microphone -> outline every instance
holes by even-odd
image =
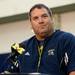
[[[5,68],[3,72],[0,74],[9,74],[15,72],[13,71],[18,72],[19,72],[19,63],[18,56],[22,54],[24,54],[22,53],[26,50],[25,49],[21,47],[18,43],[14,43],[11,47],[11,52],[7,59],[6,58],[7,62],[4,62],[10,64],[10,65],[6,67],[8,68]]]
[[[19,62],[18,64],[19,60],[18,62],[18,56],[22,54],[24,54],[22,53],[26,50],[25,49],[21,47],[18,43],[14,43],[13,45],[12,43],[11,50],[12,51],[9,57],[9,60],[12,65],[10,70],[10,68],[8,68],[9,73],[10,71],[11,73],[14,69],[15,67],[18,71],[19,69]],[[13,69],[12,67],[13,65]]]

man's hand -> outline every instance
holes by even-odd
[[[11,72],[7,71],[5,71],[0,74],[11,74]]]
[[[70,71],[69,75],[75,75],[75,71],[71,72]]]

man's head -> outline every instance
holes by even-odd
[[[48,12],[51,17],[52,17],[52,13],[51,9],[50,9],[46,6],[43,4],[37,4],[35,5],[30,9],[29,14],[30,20],[31,18],[31,13],[35,8],[42,9],[40,8],[45,8]]]
[[[31,24],[33,29],[35,33],[37,38],[39,39],[43,39],[51,34],[53,30],[53,24],[52,13],[50,9],[46,6],[43,4],[37,4],[33,6],[30,10],[29,15]]]

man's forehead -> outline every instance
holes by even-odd
[[[32,12],[36,10],[46,10],[47,12],[47,9],[43,7],[39,8],[34,8],[32,11]]]
[[[31,13],[31,15],[35,15],[39,14],[48,13],[47,9],[43,8],[38,9],[40,8],[35,8]]]

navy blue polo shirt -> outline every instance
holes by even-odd
[[[25,50],[25,52],[21,55],[19,57],[18,62],[19,60],[19,65],[20,73],[31,73],[36,72],[54,75],[67,75],[69,72],[74,71],[75,71],[75,36],[72,35],[72,34],[58,30],[54,32],[51,36],[47,37],[46,38],[43,42],[43,49],[40,60],[40,64],[38,68],[39,59],[39,55],[38,48],[39,44],[37,39],[34,37],[36,36],[34,36],[27,40],[22,42],[21,44],[20,42],[20,46],[24,48]],[[65,61],[65,57],[67,60],[68,61]]]
[[[65,72],[68,73],[74,70],[75,70],[75,38],[72,34],[68,33],[58,30],[59,31],[56,31],[50,36],[45,39],[44,42],[43,47],[44,45],[43,51],[41,57],[40,64],[39,68],[38,65],[37,67],[39,59],[38,48],[38,40],[34,37],[36,36],[34,36],[28,40],[21,43],[20,45],[25,49],[25,53],[20,57],[19,62],[20,60],[19,66],[20,64],[20,72],[24,73],[28,73],[37,72],[37,68],[38,70],[38,72],[43,73],[55,75],[65,75]],[[68,59],[67,63],[66,65],[64,61],[65,53],[67,53]]]

